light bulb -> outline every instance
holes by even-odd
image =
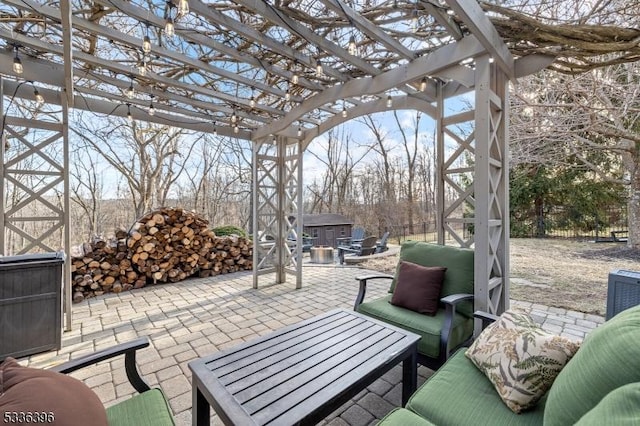
[[[316,67],[316,76],[319,77],[323,76],[323,74],[324,74],[322,65],[320,61],[318,61]]]
[[[357,52],[357,47],[355,39],[356,38],[352,35],[351,35],[349,40],[348,49],[348,53],[351,55],[355,56]]]
[[[388,94],[386,102],[386,106],[387,108],[391,108],[393,104],[393,101],[391,96],[389,95]]]
[[[234,125],[237,121],[237,117],[235,111],[234,111],[231,117],[231,121]]]
[[[254,108],[256,105],[255,97],[252,95],[250,99],[250,102],[249,103],[251,108]]]
[[[239,133],[239,129],[238,125],[235,125],[233,129],[234,134],[238,134]]]
[[[298,137],[301,137],[303,132],[302,133],[302,128],[300,127],[298,127],[297,134]]]
[[[189,13],[189,5],[188,0],[180,0],[178,6],[178,12],[181,16],[185,15]]]
[[[164,29],[165,35],[168,37],[173,37],[175,33],[175,29],[174,22],[172,17],[169,17],[166,21]]]
[[[130,104],[127,104],[128,111],[127,114],[127,119],[131,124],[133,121],[133,117],[131,113],[130,106]]]
[[[411,32],[415,33],[416,32],[419,30],[419,26],[418,11],[414,9],[412,13],[411,23],[410,24]]]
[[[213,123],[213,135],[217,137],[218,135],[217,128],[217,124],[215,120]]]
[[[17,74],[22,74],[23,72],[23,66],[20,59],[17,55],[17,49],[16,51],[16,55],[13,61],[13,71]]]
[[[343,118],[345,118],[349,115],[348,114],[346,107],[343,106],[342,112],[341,114]]]
[[[277,142],[277,139],[275,135],[273,135],[272,142],[274,144],[278,143]]]
[[[34,89],[34,95],[38,105],[40,105],[44,104],[45,101],[43,96],[41,95],[37,89]]]
[[[420,87],[419,88],[421,92],[422,92],[426,91],[427,85],[427,78],[425,77],[424,76],[420,83]]]
[[[291,83],[295,85],[297,85],[299,81],[299,78],[296,72],[294,72],[291,77]]]
[[[142,76],[146,76],[147,70],[146,63],[143,59],[143,61],[139,62],[137,67],[138,71],[138,73]]]
[[[151,100],[149,108],[148,113],[150,116],[154,116],[155,114],[155,109],[153,104],[153,100],[152,102]]]
[[[143,39],[142,49],[144,53],[148,54],[151,50],[151,43],[150,39],[148,35],[145,35]]]
[[[285,101],[289,102],[291,97],[289,89],[287,89],[285,93]]]
[[[135,91],[133,87],[132,82],[125,92],[125,96],[130,99],[131,99],[134,97],[135,93]]]

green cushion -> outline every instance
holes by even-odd
[[[418,334],[422,337],[418,344],[418,352],[432,358],[437,358],[440,351],[440,337],[445,315],[445,311],[441,309],[433,316],[424,315],[407,309],[389,304],[392,295],[387,296],[368,302],[362,303],[357,310],[361,313]],[[473,332],[474,323],[472,319],[457,313],[454,318],[454,328],[448,344],[450,349],[454,348],[461,344],[471,336]]]
[[[576,424],[576,426],[600,426],[608,424],[614,424],[617,426],[633,426],[638,425],[640,417],[640,383],[636,382],[618,388],[608,394],[592,409],[583,416]]]
[[[516,414],[509,409],[501,400],[490,381],[464,355],[465,350],[461,349],[449,358],[446,363],[431,376],[413,395],[407,404],[407,408],[434,424],[442,426],[451,425],[499,425],[503,424],[536,425],[542,424],[545,399],[544,398],[531,410]]]
[[[582,345],[573,358],[564,368],[557,377],[549,392],[544,421],[548,426],[573,424],[594,407],[611,391],[626,384],[640,381],[640,305],[622,312],[588,334]]]
[[[413,241],[403,243],[400,253],[400,260],[404,260],[427,267],[440,266],[447,268],[441,291],[441,297],[461,293],[474,294],[474,252],[470,249]],[[457,308],[465,315],[471,316],[473,312],[473,306],[472,302],[462,302]],[[396,272],[389,291],[391,294],[395,288],[397,280],[397,267]]]
[[[402,408],[396,408],[384,417],[377,425],[380,426],[434,426],[433,424],[410,411],[406,409]]]
[[[106,409],[108,422],[110,426],[173,426],[175,425],[169,405],[160,389],[153,389],[146,392],[139,394]]]

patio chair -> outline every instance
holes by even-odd
[[[474,250],[413,241],[402,244],[400,255],[400,260],[426,267],[442,267],[446,268],[439,293],[439,302],[434,302],[436,309],[435,315],[431,316],[390,303],[397,284],[400,267],[399,263],[395,275],[379,274],[357,277],[360,287],[354,306],[355,311],[408,330],[421,335],[421,339],[418,343],[418,362],[431,369],[438,369],[456,349],[469,343],[472,339],[474,327],[473,310],[474,276]],[[367,281],[381,278],[392,280],[388,296],[364,302]]]
[[[388,250],[387,243],[388,238],[390,233],[388,231],[386,232],[385,232],[381,238],[377,243],[375,253],[380,253],[384,252]]]
[[[341,265],[344,264],[344,259],[345,253],[350,253],[356,256],[363,256],[370,255],[374,253],[376,249],[377,239],[375,236],[371,236],[364,239],[361,244],[359,248],[343,247],[338,247],[338,254],[339,260]]]
[[[45,370],[8,365],[9,373],[5,372],[4,378],[13,377],[16,383],[5,383],[5,403],[14,405],[16,400],[21,405],[17,412],[31,404],[48,404],[41,407],[56,405],[51,411],[55,417],[55,421],[65,424],[103,424],[105,419],[108,425],[131,426],[143,425],[164,426],[171,426],[175,425],[171,410],[165,396],[159,388],[151,389],[138,373],[135,359],[137,350],[149,346],[148,338],[144,337],[90,354]],[[96,395],[76,379],[51,373],[67,374],[102,361],[110,360],[123,354],[126,375],[133,388],[140,393],[106,408],[106,419]],[[37,412],[48,411],[39,407],[29,407],[29,411]],[[0,408],[11,410],[0,401]],[[66,400],[73,393],[73,401]],[[26,393],[30,398],[20,397]],[[93,414],[94,418],[87,420]],[[75,416],[81,416],[82,421]],[[44,394],[40,398],[39,393]]]
[[[357,227],[352,230],[351,236],[347,237],[340,237],[336,238],[337,243],[339,247],[347,247],[356,248],[351,246],[355,244],[360,244],[364,240],[365,236],[365,228]]]

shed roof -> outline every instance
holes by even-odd
[[[307,227],[310,226],[344,225],[346,224],[351,225],[355,222],[353,220],[345,216],[340,214],[330,213],[325,213],[321,214],[307,214],[303,215],[303,226]]]

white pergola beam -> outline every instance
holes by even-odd
[[[458,17],[464,22],[492,56],[496,62],[505,73],[511,80],[515,79],[514,68],[514,59],[508,48],[491,22],[480,7],[476,0],[445,0]]]
[[[60,3],[61,12],[62,32],[64,59],[65,88],[66,104],[64,107],[64,116],[67,117],[67,109],[73,107],[73,95],[74,91],[73,76],[73,64],[72,41],[72,35],[73,33],[71,9],[69,0],[61,0]]]
[[[277,133],[288,126],[306,113],[321,106],[338,100],[362,95],[377,94],[393,88],[416,80],[427,74],[435,74],[451,66],[456,65],[464,59],[482,54],[487,51],[474,36],[469,36],[454,44],[445,46],[428,55],[419,58],[405,65],[393,69],[376,76],[352,80],[342,85],[329,87],[319,94],[312,97],[287,114],[284,118],[260,129],[255,132],[255,136],[258,138]]]

